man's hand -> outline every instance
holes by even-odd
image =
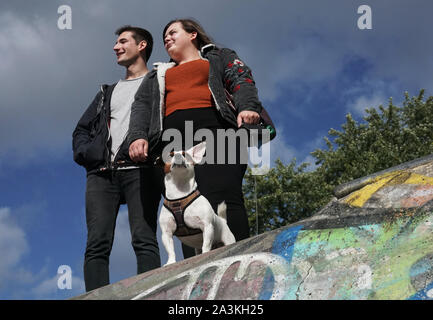
[[[237,124],[239,128],[242,124],[242,123],[251,124],[255,124],[259,123],[260,119],[260,115],[257,112],[253,111],[247,111],[247,110],[239,113],[237,117]]]
[[[148,141],[144,139],[137,139],[130,145],[129,150],[129,155],[132,161],[137,162],[145,161],[147,158],[148,154]]]

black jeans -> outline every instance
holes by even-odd
[[[242,189],[242,182],[247,166],[240,164],[205,164],[195,166],[195,176],[200,193],[208,199],[216,213],[218,204],[225,200],[227,207],[227,224],[238,242],[249,237],[249,227],[248,218],[244,204]],[[183,244],[182,243],[182,250],[185,259],[195,255],[195,250]]]
[[[137,274],[151,270],[160,266],[160,260],[158,244],[156,237],[157,213],[162,191],[162,170],[158,168],[142,168],[138,169],[120,170],[88,175],[86,189],[86,219],[88,231],[84,265],[84,275],[86,292],[109,284],[109,258],[113,243],[116,220],[120,205],[126,203],[128,208],[128,214],[133,247],[137,260]]]

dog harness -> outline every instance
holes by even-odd
[[[185,236],[194,235],[202,232],[202,230],[198,229],[191,228],[186,225],[184,219],[184,213],[187,207],[196,199],[200,196],[200,192],[196,188],[193,192],[186,196],[178,199],[172,200],[165,198],[163,203],[164,207],[168,209],[173,215],[175,219],[177,227],[173,235],[180,236]]]

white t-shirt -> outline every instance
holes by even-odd
[[[113,162],[119,150],[121,145],[126,138],[128,133],[132,103],[134,102],[134,97],[137,90],[143,80],[144,76],[138,78],[127,80],[119,80],[112,93],[111,100],[111,111],[110,134],[112,139],[111,152],[111,160]]]

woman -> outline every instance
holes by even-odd
[[[232,146],[225,145],[225,150],[218,150],[216,140],[217,129],[239,128],[243,123],[254,124],[259,123],[261,106],[250,70],[239,58],[234,51],[225,48],[221,49],[212,44],[211,40],[197,22],[189,19],[177,19],[169,22],[163,30],[163,39],[165,48],[171,59],[170,63],[158,63],[156,69],[151,71],[137,92],[132,108],[129,134],[130,156],[134,161],[145,161],[148,155],[161,154],[162,149],[167,143],[161,141],[163,130],[176,129],[183,133],[183,148],[187,142],[185,133],[186,121],[192,121],[194,131],[205,128],[214,132],[215,160],[220,152],[225,151],[225,163],[205,164],[194,166],[199,191],[210,201],[215,211],[220,202],[227,201],[227,222],[237,241],[250,237],[248,220],[243,200],[242,182],[247,166],[239,160],[241,152],[246,150],[246,145],[240,145],[238,140],[236,147],[236,164],[227,164],[228,150],[233,150]],[[237,116],[227,103],[225,89],[231,94],[237,111]],[[193,251],[183,247],[185,258],[193,255]],[[194,141],[195,145],[201,141]]]

